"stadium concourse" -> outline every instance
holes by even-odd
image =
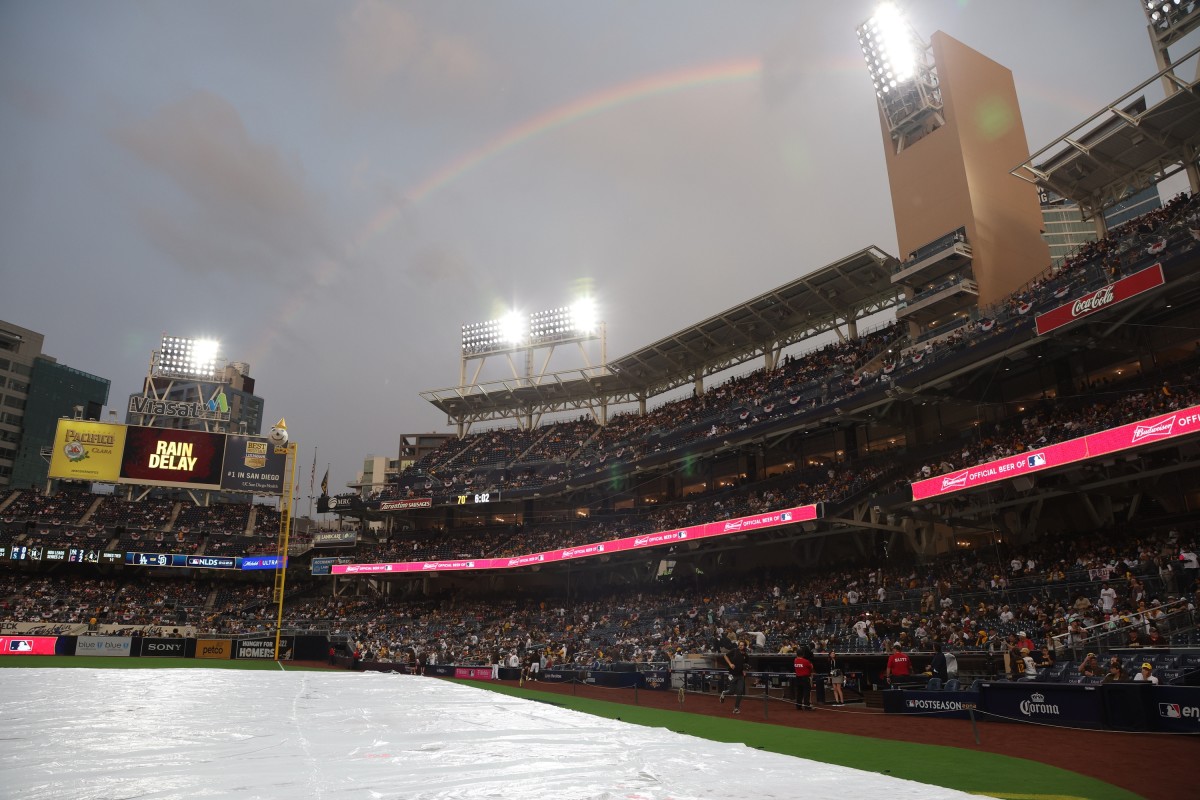
[[[9,669],[0,671],[0,709],[6,721],[0,764],[5,796],[30,800],[220,796],[251,798],[502,798],[689,800],[693,798],[795,798],[887,797],[935,800],[978,796],[920,783],[593,716],[529,700],[506,697],[464,685],[402,675],[172,670]]]

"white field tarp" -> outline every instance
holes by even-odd
[[[875,774],[590,716],[543,702],[512,698],[474,687],[428,678],[382,673],[252,672],[212,669],[111,670],[18,668],[0,670],[0,783],[2,796],[32,800],[107,800],[198,797],[321,799],[348,798],[548,800],[687,800],[691,798],[810,800],[867,797],[922,800],[972,797],[959,792]],[[755,724],[730,718],[730,726]]]

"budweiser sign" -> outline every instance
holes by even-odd
[[[1137,425],[1134,430],[1131,442],[1131,444],[1136,444],[1147,439],[1167,436],[1171,436],[1173,431],[1176,419],[1176,415],[1172,415],[1168,418],[1151,425]]]
[[[1035,322],[1038,335],[1042,335],[1096,312],[1118,304],[1146,291],[1163,285],[1165,281],[1161,264],[1156,264],[1147,268],[1037,316]]]

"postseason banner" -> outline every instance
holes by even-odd
[[[120,471],[120,482],[150,485],[208,489],[220,489],[225,442],[225,434],[188,430],[130,426],[126,430],[125,448]]]
[[[239,491],[275,495],[282,495],[288,447],[276,447],[265,438],[231,434],[226,439],[221,480],[221,487],[227,491]]]
[[[119,477],[126,436],[126,426],[122,425],[70,419],[58,422],[52,450],[49,477],[53,478],[116,483]]]

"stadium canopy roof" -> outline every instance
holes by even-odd
[[[1076,126],[1011,171],[1017,177],[1078,203],[1086,219],[1091,219],[1132,194],[1155,185],[1185,169],[1189,163],[1194,163],[1200,140],[1200,94],[1197,80],[1186,81],[1175,73],[1178,64],[1161,71]],[[1173,89],[1164,99],[1149,108],[1144,96],[1134,96],[1159,79],[1169,82]],[[1189,61],[1200,52],[1199,48],[1180,61]]]
[[[844,336],[843,327],[896,305],[903,293],[890,279],[895,258],[872,245],[815,271],[726,310],[600,367],[560,372],[422,392],[421,396],[446,414],[450,422],[465,425],[486,420],[519,419],[532,427],[546,413],[602,408],[645,400],[760,357],[767,364],[775,364],[785,348],[811,337],[835,331]]]

